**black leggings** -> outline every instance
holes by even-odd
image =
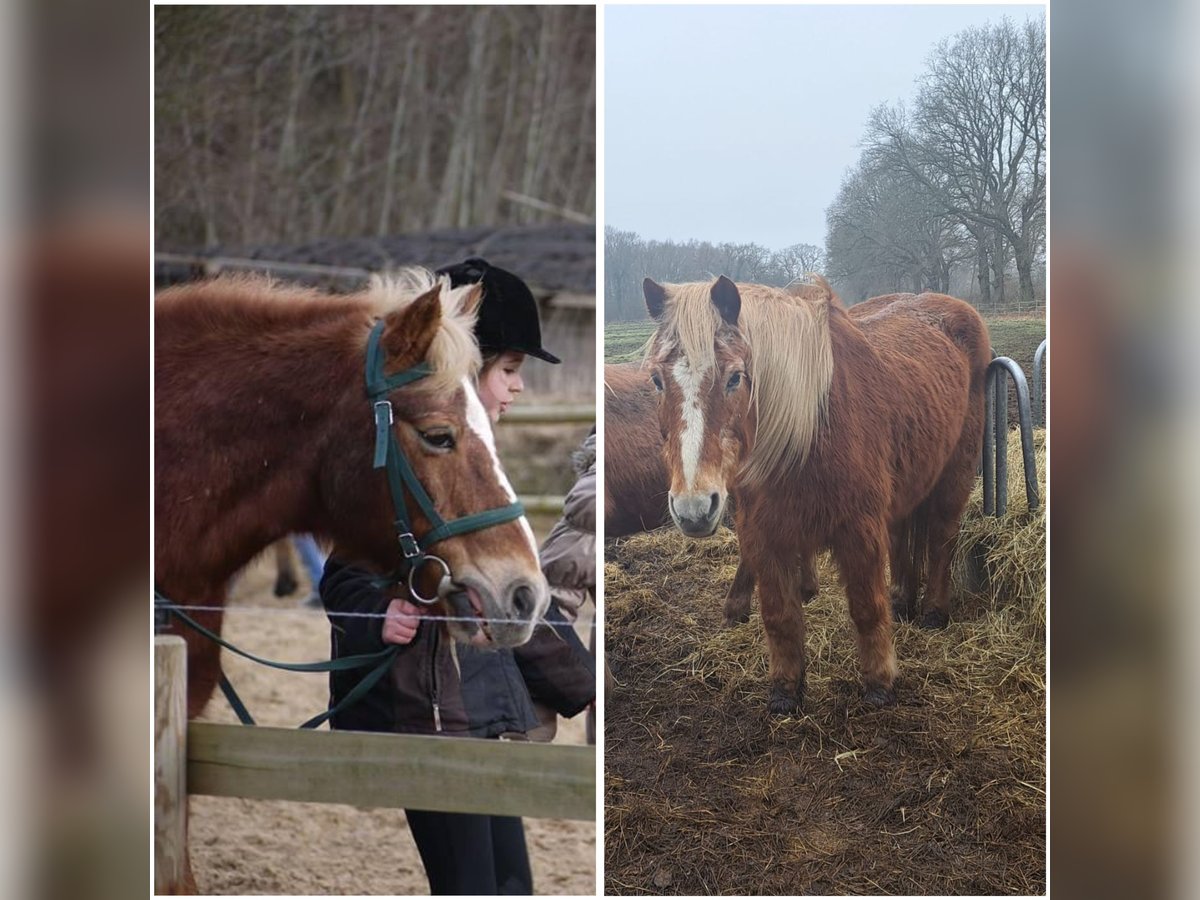
[[[521,818],[472,814],[406,810],[406,817],[423,862],[433,895],[532,895],[532,878]]]

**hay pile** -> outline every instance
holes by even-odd
[[[736,537],[725,529],[707,542],[692,542],[668,528],[609,545],[605,574],[607,652],[619,684],[608,696],[605,759],[606,894],[1042,894],[1045,889],[1045,678],[1044,514],[1026,515],[1019,458],[1009,477],[1017,494],[1004,521],[980,523],[978,490],[963,528],[971,543],[986,541],[991,584],[954,601],[949,629],[930,633],[905,624],[895,630],[900,676],[897,706],[880,710],[862,704],[853,631],[835,569],[827,556],[819,560],[821,592],[807,608],[808,696],[802,718],[767,717],[766,649],[757,605],[750,623],[728,630],[721,625],[721,604],[738,562]]]

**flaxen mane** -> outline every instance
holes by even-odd
[[[824,416],[832,378],[833,361],[828,322],[828,301],[812,301],[790,296],[777,289],[755,284],[738,284],[742,303],[737,327],[751,350],[751,397],[758,420],[754,448],[741,475],[747,484],[762,484],[776,471],[804,464]],[[715,346],[723,323],[711,299],[711,283],[664,285],[668,295],[656,353],[663,353],[676,341],[692,367],[702,373],[715,365]]]
[[[473,336],[476,304],[479,288],[471,284],[452,289],[448,276],[438,276],[422,267],[406,267],[386,276],[373,276],[365,297],[377,315],[403,308],[440,283],[442,308],[442,324],[430,348],[426,360],[433,370],[433,375],[416,385],[434,391],[445,391],[460,383],[465,376],[475,377],[481,365],[480,352]]]

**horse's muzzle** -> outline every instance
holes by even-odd
[[[515,578],[499,591],[477,579],[468,577],[461,580],[462,591],[458,595],[467,599],[468,616],[461,616],[462,604],[456,604],[455,615],[464,618],[475,617],[476,622],[469,621],[452,623],[451,632],[457,640],[466,640],[492,647],[516,647],[528,641],[536,624],[544,615],[549,602],[549,589],[544,579]],[[480,630],[485,642],[480,640]]]
[[[686,536],[697,538],[709,537],[714,534],[720,522],[723,504],[721,494],[715,491],[710,493],[698,492],[668,496],[671,515],[677,526]]]

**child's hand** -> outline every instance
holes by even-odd
[[[410,643],[416,635],[420,622],[421,608],[405,599],[396,598],[391,601],[386,611],[387,617],[384,621],[382,629],[382,639],[384,643],[406,645]]]

